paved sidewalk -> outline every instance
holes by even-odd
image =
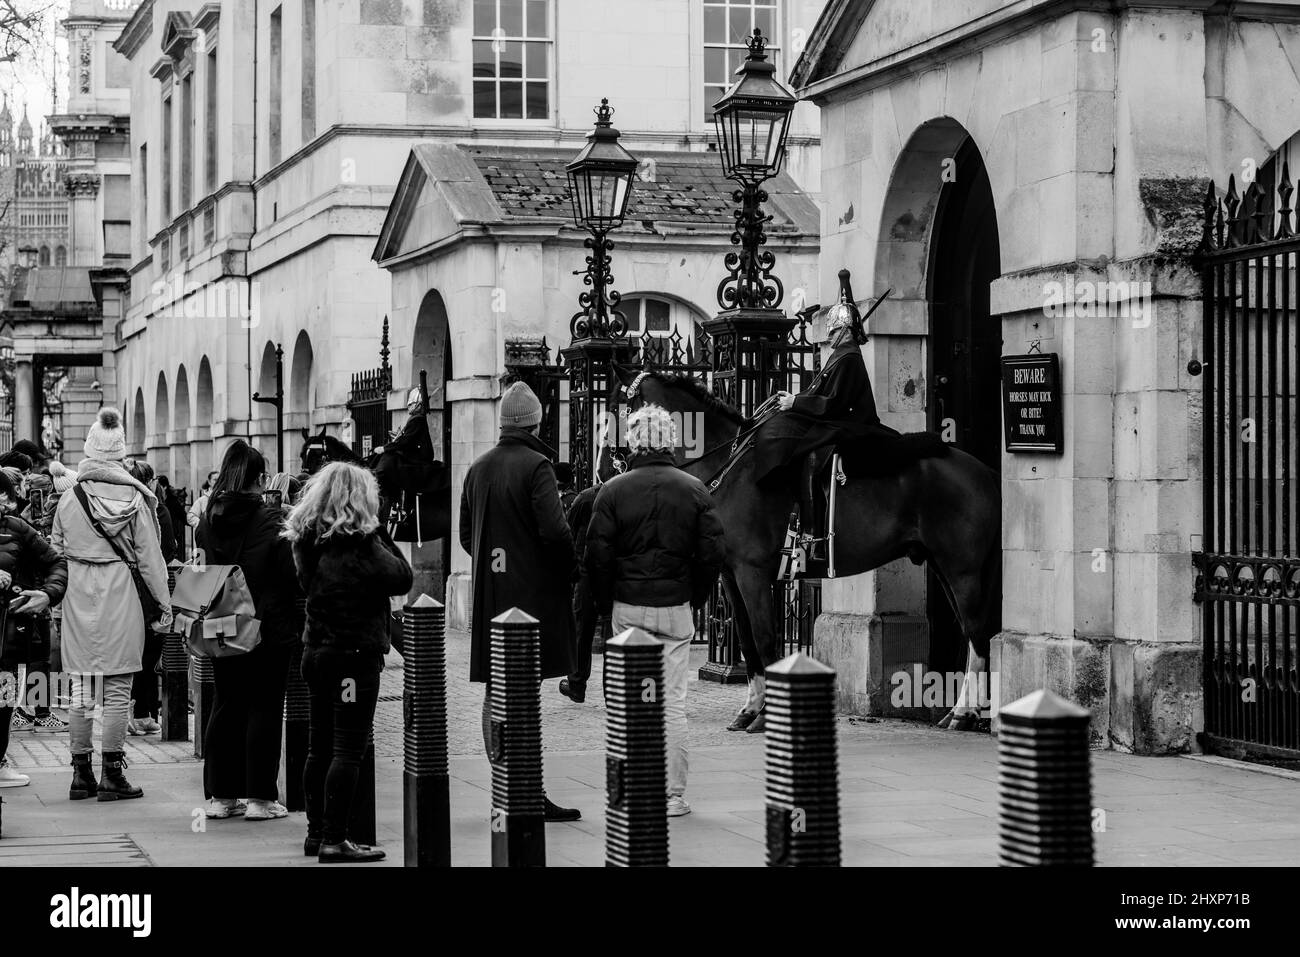
[[[315,865],[300,853],[306,824],[301,813],[276,822],[206,821],[201,818],[201,768],[188,743],[161,744],[152,739],[131,739],[131,755],[153,755],[154,761],[135,760],[129,776],[147,791],[143,800],[102,804],[66,800],[70,771],[24,758],[40,751],[56,756],[62,743],[20,734],[14,762],[34,778],[31,787],[6,790],[0,867],[52,863],[83,865]],[[909,722],[839,719],[844,863],[851,865],[890,866],[991,865],[996,863],[996,743],[987,736],[949,733]],[[1108,752],[1093,752],[1094,805],[1104,811],[1105,829],[1097,838],[1099,862],[1105,865],[1292,865],[1300,863],[1300,781],[1189,758],[1145,758]],[[763,738],[720,730],[743,698],[743,688],[691,683],[691,815],[671,821],[671,862],[679,867],[764,864]],[[543,692],[547,790],[556,801],[582,808],[584,821],[547,827],[548,862],[553,865],[603,865],[604,813],[603,711],[597,684],[582,707],[561,698],[550,681]],[[479,729],[480,688],[465,681],[468,641],[461,635],[449,640],[453,858],[455,865],[488,865],[490,778]],[[400,701],[385,701],[377,721],[378,839],[391,852],[387,867],[402,864]],[[386,671],[382,695],[400,696],[402,670]]]

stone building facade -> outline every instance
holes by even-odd
[[[848,264],[873,296],[892,286],[895,295],[874,317],[866,355],[885,419],[902,430],[940,429],[954,417],[960,443],[1002,474],[1002,616],[990,663],[1003,704],[1044,685],[1090,707],[1095,742],[1147,754],[1192,749],[1201,726],[1200,615],[1192,601],[1193,559],[1202,528],[1201,382],[1188,370],[1201,344],[1201,287],[1193,262],[1207,183],[1262,166],[1300,129],[1300,11],[1292,4],[1127,3],[889,0],[837,2],[829,3],[794,74],[803,95],[821,107],[823,156],[822,296],[830,294],[837,269]],[[817,653],[840,668],[841,701],[852,710],[888,711],[892,675],[935,659],[956,637],[941,631],[923,571],[890,566],[862,579],[826,584]],[[1064,451],[1062,455],[1008,454],[1002,446],[997,355],[1059,353],[1063,383]],[[1114,295],[1084,300],[1083,289],[1106,289]],[[970,280],[954,284],[954,263]]]
[[[432,277],[424,290],[401,289],[372,257],[417,143],[577,154],[601,95],[613,102],[624,143],[633,153],[708,152],[712,129],[707,110],[754,25],[770,26],[781,38],[778,63],[788,70],[823,6],[823,0],[566,0],[400,3],[383,0],[285,0],[281,3],[144,1],[126,24],[115,46],[130,62],[132,187],[131,302],[111,336],[130,446],[181,485],[194,487],[236,437],[249,437],[274,458],[276,425],[271,408],[251,401],[252,393],[274,394],[275,349],[283,349],[286,468],[297,469],[300,430],[343,432],[352,372],[378,366],[382,320],[389,317],[395,371],[390,406],[401,411],[417,356],[427,355],[418,315],[423,295],[448,283]],[[453,277],[457,288],[507,285],[516,328],[563,346],[579,285],[580,247],[565,238],[572,264],[551,250],[541,273],[536,270],[542,237],[562,227],[532,222],[510,246],[475,246],[473,272]],[[657,323],[667,309],[672,323],[711,309],[704,278],[716,254],[693,240],[663,236],[655,274],[646,267],[634,288],[619,276],[623,293],[646,292]],[[502,342],[481,332],[497,320],[478,298],[456,301],[447,293],[453,360],[447,399],[491,400],[496,394],[487,377],[501,374]],[[815,107],[800,105],[791,136],[792,180],[815,196],[820,167]],[[466,428],[485,430],[485,410]],[[683,258],[698,279],[680,279]]]

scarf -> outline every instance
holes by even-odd
[[[148,487],[131,476],[122,461],[85,458],[79,463],[76,474],[77,483],[92,482],[101,482],[108,484],[133,487],[141,494],[144,499],[156,533],[161,537],[160,527],[157,512],[158,501],[155,495]]]

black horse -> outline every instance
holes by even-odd
[[[856,575],[905,557],[918,564],[926,560],[941,582],[970,648],[966,682],[956,706],[942,725],[968,730],[979,708],[967,697],[974,693],[971,676],[984,670],[1000,611],[1000,488],[996,474],[970,455],[954,448],[947,455],[906,460],[885,475],[850,478],[836,490],[835,555],[838,576]],[[776,661],[780,650],[772,602],[788,521],[799,499],[796,487],[761,487],[754,477],[753,454],[730,456],[736,436],[754,425],[740,413],[713,396],[693,378],[614,366],[629,406],[652,402],[674,413],[701,415],[704,428],[703,454],[679,465],[710,485],[727,538],[727,555],[722,576],[735,616],[750,684],[749,699],[732,727],[763,731],[764,669]]]
[[[328,463],[342,461],[368,468],[376,477],[381,498],[381,519],[389,526],[394,540],[424,544],[449,536],[451,528],[451,490],[450,470],[445,463],[435,460],[424,463],[410,463],[402,456],[386,449],[363,459],[344,442],[327,434],[324,429],[317,435],[311,436],[304,430],[304,443],[301,453],[303,467],[309,476],[314,475]]]

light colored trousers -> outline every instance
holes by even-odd
[[[612,633],[618,634],[630,627],[638,627],[664,645],[664,696],[667,754],[668,796],[683,796],[686,788],[689,764],[686,744],[687,730],[686,704],[690,646],[695,629],[690,604],[664,607],[636,606],[615,601],[612,611]]]
[[[92,753],[93,715],[97,701],[102,704],[102,731],[101,752],[123,752],[126,740],[133,679],[133,674],[104,676],[73,674],[72,679],[72,696],[69,718],[70,752],[75,755]]]

